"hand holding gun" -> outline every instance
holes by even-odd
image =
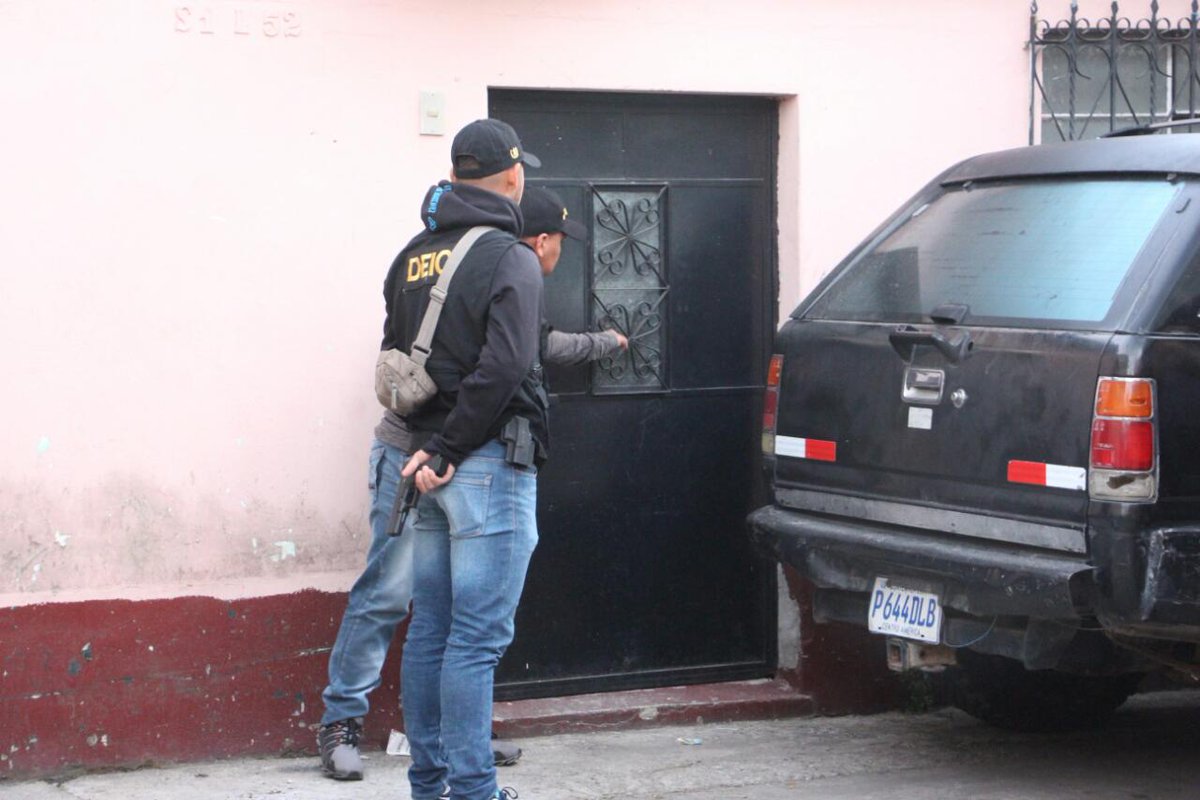
[[[416,505],[421,495],[416,483],[416,476],[422,467],[429,467],[439,477],[445,474],[447,463],[442,455],[435,455],[407,476],[402,478],[398,488],[396,500],[388,524],[387,535],[394,537],[400,535],[403,530],[408,514]]]

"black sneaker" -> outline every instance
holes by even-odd
[[[351,718],[324,725],[319,729],[317,739],[322,769],[325,774],[337,780],[362,780],[364,769],[358,746],[362,728],[361,719]]]
[[[492,735],[492,744],[495,766],[511,766],[517,763],[522,754],[522,749],[516,744],[510,741],[498,739],[494,733]]]

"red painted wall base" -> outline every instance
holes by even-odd
[[[152,601],[113,601],[52,604],[0,609],[0,780],[64,775],[79,770],[251,755],[315,753],[315,732],[323,709],[320,694],[326,684],[328,657],[346,602],[346,594],[305,591],[296,594],[235,601],[191,597]],[[800,670],[782,675],[812,698],[819,714],[856,713],[895,707],[896,679],[886,670],[881,639],[845,626],[814,626],[806,588],[788,569],[789,589],[801,604],[803,637]],[[365,730],[366,746],[383,748],[389,729],[402,727],[398,704],[400,643],[395,643],[384,668],[384,683],[373,693]]]
[[[38,605],[0,610],[0,779],[64,774],[81,768],[124,767],[154,762],[196,760],[238,755],[315,752],[315,730],[323,709],[319,695],[325,686],[328,656],[346,601],[346,595],[306,591],[295,594],[230,602],[196,597],[143,602],[115,601]],[[374,693],[366,735],[383,743],[390,728],[398,725],[398,649],[396,645],[384,670],[384,685]]]

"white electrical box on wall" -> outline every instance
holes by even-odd
[[[445,101],[443,93],[434,91],[421,91],[419,100],[420,134],[425,135],[444,135],[444,121]]]

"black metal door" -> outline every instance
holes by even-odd
[[[775,572],[752,554],[744,529],[744,516],[763,499],[759,438],[763,378],[776,318],[775,169],[778,112],[772,99],[708,96],[492,91],[489,113],[512,124],[545,167],[527,172],[529,182],[554,188],[591,233],[587,243],[566,241],[558,268],[546,282],[547,317],[564,332],[615,326],[631,338],[629,353],[591,365],[547,370],[555,402],[551,410],[552,454],[539,479],[539,542],[517,619],[517,636],[498,673],[497,697],[513,698],[755,677],[773,673],[775,646]]]

